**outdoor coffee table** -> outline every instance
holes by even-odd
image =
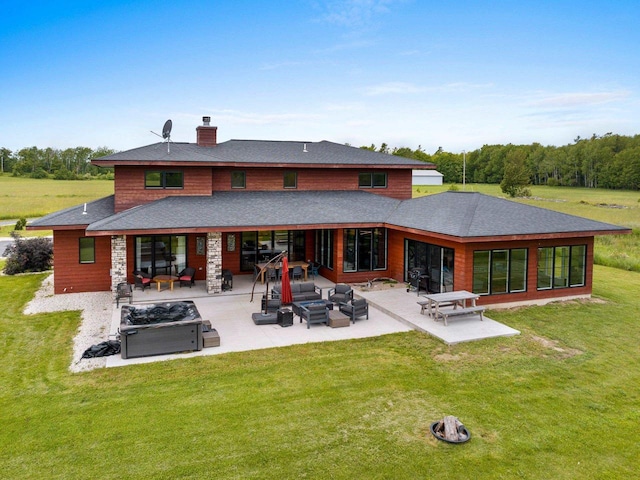
[[[157,283],[157,290],[160,291],[161,289],[161,284],[164,283],[169,283],[170,287],[170,290],[173,291],[173,286],[174,282],[178,280],[178,276],[166,275],[160,275],[153,277],[153,281]]]
[[[331,328],[346,327],[350,327],[350,318],[346,315],[338,310],[330,310],[329,313],[329,325]]]

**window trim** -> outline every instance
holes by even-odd
[[[78,245],[79,249],[78,253],[79,255],[78,259],[80,264],[93,264],[96,262],[95,247],[95,237],[79,237]],[[92,259],[90,260],[83,260],[83,248],[86,252],[86,248],[90,250]],[[89,245],[81,245],[85,242],[89,242]]]
[[[168,189],[173,190],[184,189],[184,172],[180,170],[145,170],[144,175],[144,183],[145,189],[157,190]],[[180,186],[167,186],[167,174],[180,174]],[[160,176],[160,186],[152,185],[148,185],[148,175],[152,173],[158,173]]]

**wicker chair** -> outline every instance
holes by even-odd
[[[195,272],[196,272],[195,268],[187,267],[181,271],[178,275],[180,283],[180,287],[187,283],[190,288],[195,282]]]
[[[133,272],[135,280],[135,288],[139,288],[143,291],[148,287],[150,287],[152,281],[152,277],[148,273],[136,270]]]

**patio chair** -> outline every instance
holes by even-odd
[[[261,305],[261,312],[270,313],[277,312],[281,307],[281,300],[279,295],[271,295],[270,299],[268,294],[263,294]]]
[[[303,270],[301,266],[295,266],[292,271],[292,280],[295,281],[297,277],[301,282],[303,279]]]
[[[123,282],[118,284],[116,290],[116,296],[117,308],[119,308],[119,301],[124,298],[128,298],[131,304],[133,297],[133,291],[132,286],[127,283]]]
[[[196,269],[191,267],[187,267],[181,271],[178,275],[180,283],[180,288],[184,284],[188,284],[190,288],[196,282],[194,280]]]
[[[133,272],[135,280],[135,284],[134,288],[139,288],[143,291],[151,285],[152,279],[151,275],[145,272],[138,270],[136,270]]]
[[[329,311],[324,303],[319,303],[315,304],[314,303],[307,305],[302,305],[300,308],[300,323],[304,319],[307,323],[307,328],[309,329],[311,324],[322,323],[328,324],[329,320]]]
[[[232,270],[224,269],[222,272],[222,281],[223,279],[222,287],[223,291],[226,290],[232,290],[233,288],[233,275],[231,271]]]
[[[275,268],[269,267],[268,267],[265,273],[268,281],[279,281],[279,272]]]
[[[312,262],[312,263],[309,264],[309,274],[315,279],[318,275],[319,277],[319,271],[320,265]]]
[[[334,288],[329,289],[327,298],[334,303],[346,303],[353,298],[353,291],[349,285],[345,284],[336,284]]]
[[[351,319],[352,323],[355,323],[355,319],[362,316],[366,316],[367,320],[369,318],[368,305],[366,299],[353,299],[347,303],[341,303],[339,309],[342,313],[346,315]]]

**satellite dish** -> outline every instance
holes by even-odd
[[[151,131],[154,135],[160,136],[164,139],[166,139],[167,147],[167,153],[170,153],[170,141],[171,143],[170,135],[172,127],[172,122],[169,118],[165,123],[162,130],[162,135],[160,135],[155,132]]]
[[[162,137],[166,139],[171,137],[170,136],[170,135],[172,127],[172,122],[170,119],[166,121],[163,127],[162,133]]]

